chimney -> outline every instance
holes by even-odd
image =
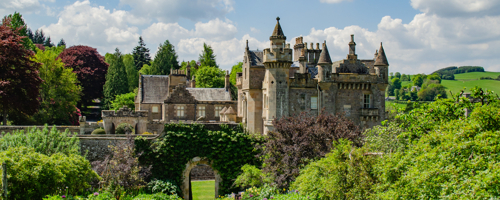
[[[195,78],[195,76],[192,76],[192,80],[190,81],[191,85],[191,88],[196,88],[196,84],[194,83],[196,83]]]
[[[225,87],[226,91],[229,91],[230,89],[230,84],[229,77],[230,79],[229,71],[226,71],[225,80]]]

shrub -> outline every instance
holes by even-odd
[[[165,181],[161,180],[155,180],[157,179],[150,181],[147,185],[148,192],[152,193],[152,194],[156,193],[173,194],[177,194],[181,192],[180,190],[175,183],[173,183],[169,180]]]
[[[115,134],[132,134],[134,132],[134,128],[129,124],[125,123],[120,124],[117,128],[116,127]]]
[[[171,195],[169,195],[162,193],[157,193],[153,194],[141,194],[133,198],[133,200],[183,200],[179,196],[175,194]]]
[[[75,194],[81,192],[90,187],[89,183],[99,177],[91,168],[90,163],[82,156],[73,154],[69,156],[59,153],[49,156],[36,152],[35,149],[28,147],[11,147],[5,151],[0,152],[0,162],[5,162],[8,166],[7,170],[8,178],[9,199],[41,199],[49,194],[53,194],[66,187],[69,194]]]
[[[56,129],[55,126],[49,130],[46,124],[43,129],[38,129],[34,127],[30,128],[26,131],[22,130],[16,130],[12,133],[4,134],[2,138],[0,138],[0,151],[4,151],[11,147],[18,147],[22,146],[29,147],[33,148],[36,152],[44,154],[49,156],[56,153],[62,153],[66,155],[75,154],[80,154],[79,140],[76,136],[76,134],[70,133],[66,128],[66,132],[61,132]]]
[[[153,133],[147,132],[145,132],[141,134],[145,135],[153,135]]]
[[[267,174],[263,173],[262,170],[252,165],[245,164],[241,169],[242,173],[239,175],[234,183],[236,186],[244,188],[253,187],[259,187],[265,184],[269,184],[273,182],[271,177]]]
[[[105,130],[101,128],[97,128],[99,129],[95,129],[94,132],[93,130],[91,134],[94,135],[98,135],[105,134]]]

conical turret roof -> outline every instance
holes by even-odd
[[[323,48],[320,55],[318,62],[318,64],[332,64],[332,63],[326,44],[326,40],[323,44]]]
[[[275,38],[278,39],[286,39],[286,36],[284,34],[279,22],[280,18],[278,17],[275,19],[277,20],[277,24],[276,24],[273,32],[271,37],[269,38],[271,39]]]
[[[383,48],[382,44],[382,42],[376,58],[375,61],[374,66],[387,66],[389,65],[386,57],[385,52]]]

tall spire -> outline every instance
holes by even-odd
[[[277,23],[275,27],[271,37],[269,38],[272,39],[286,39],[286,36],[284,34],[279,22],[280,18],[278,17],[276,18],[277,22]]]
[[[385,52],[383,48],[382,44],[381,42],[380,48],[378,52],[377,56],[375,60],[374,66],[387,66],[389,65],[386,57]]]
[[[326,41],[324,41],[322,48],[322,49],[318,62],[318,64],[332,64],[332,62],[326,45]]]

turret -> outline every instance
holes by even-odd
[[[332,62],[326,45],[326,41],[324,41],[322,50],[318,60],[318,81],[322,81],[329,77],[327,76],[332,73]]]
[[[382,78],[383,78],[384,82],[388,83],[388,69],[389,63],[388,63],[382,43],[381,42],[380,48],[378,51],[378,53],[376,55],[374,66],[377,70],[378,67],[378,73],[377,75]]]

